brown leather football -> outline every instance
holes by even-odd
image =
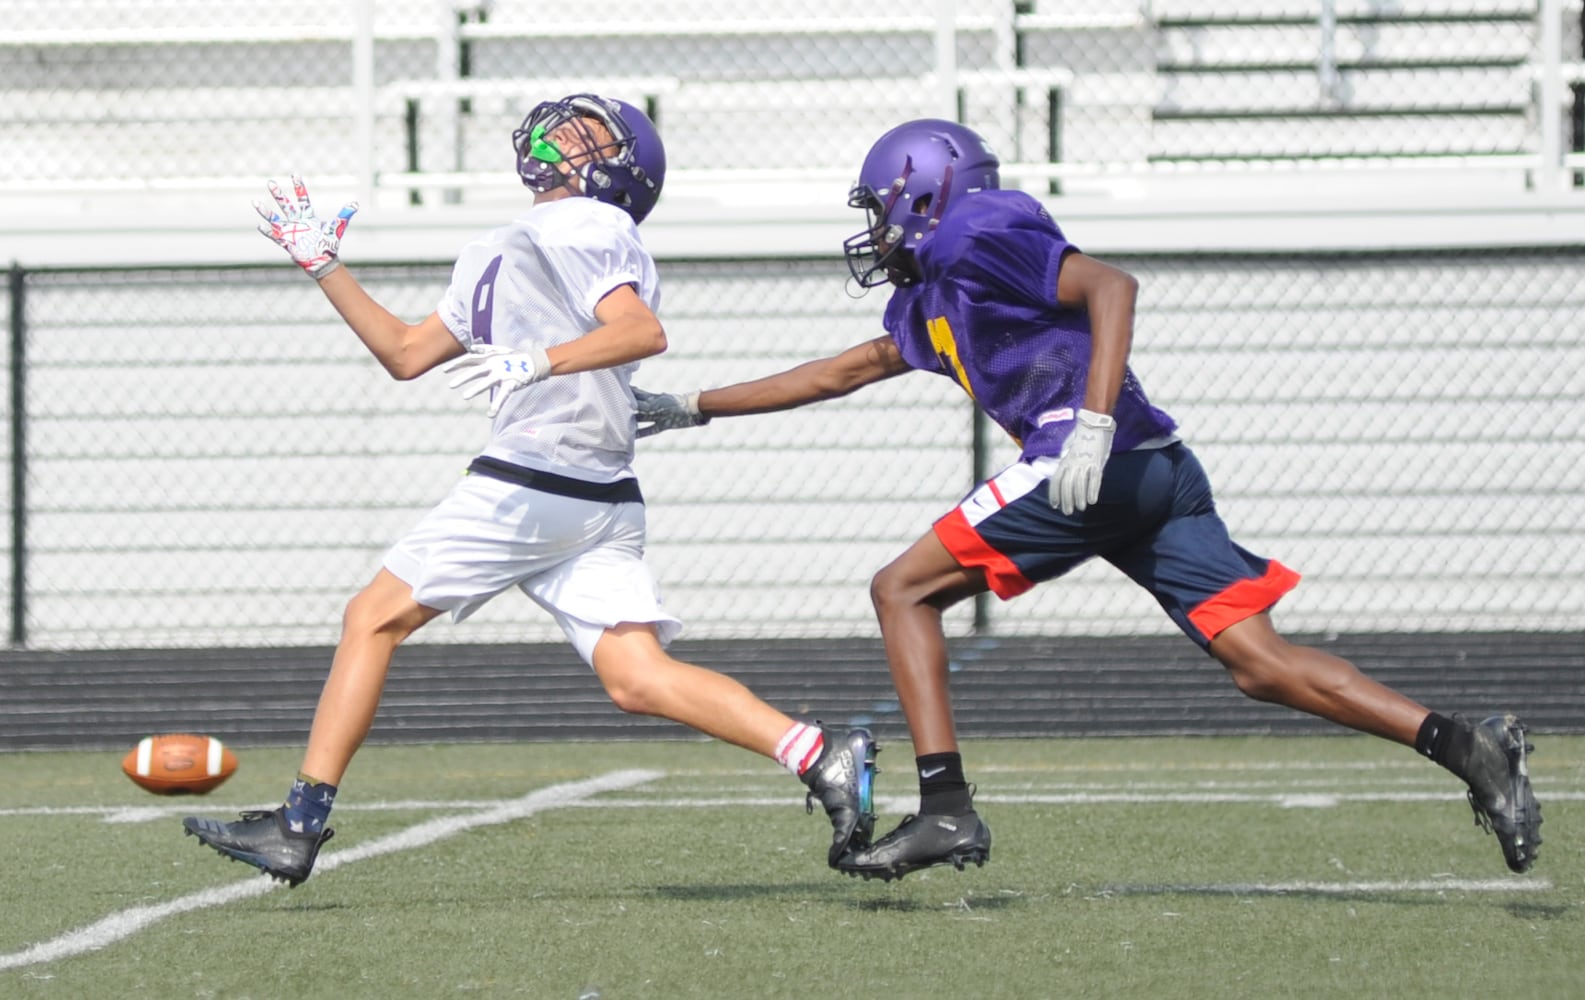
[[[207,793],[226,781],[237,770],[238,762],[233,752],[214,737],[191,734],[166,734],[146,737],[128,752],[122,762],[123,770],[133,782],[153,793],[166,795]]]

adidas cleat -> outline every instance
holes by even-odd
[[[184,830],[223,855],[258,868],[267,875],[295,887],[309,877],[321,846],[333,836],[333,829],[328,827],[317,833],[304,833],[290,830],[284,817],[284,807],[271,811],[250,811],[242,813],[240,820],[228,822],[192,817],[183,819]]]
[[[838,868],[846,874],[891,881],[916,870],[949,863],[961,871],[969,862],[981,867],[990,859],[991,831],[973,809],[962,815],[910,815],[896,828],[871,846],[851,852],[839,861]]]
[[[1540,806],[1533,794],[1527,767],[1527,755],[1535,749],[1525,738],[1526,726],[1512,714],[1488,717],[1472,729],[1472,743],[1466,780],[1469,784],[1468,799],[1474,812],[1476,825],[1495,835],[1501,847],[1508,867],[1516,873],[1526,872],[1536,860],[1538,846],[1543,842],[1538,830],[1542,822]]]
[[[811,814],[818,799],[833,826],[832,842],[828,855],[828,864],[835,869],[839,859],[854,846],[864,847],[869,844],[876,818],[873,808],[873,783],[876,772],[875,757],[880,749],[867,729],[854,728],[838,739],[832,731],[821,727],[824,746],[821,756],[801,777],[810,790],[806,796],[806,808]]]

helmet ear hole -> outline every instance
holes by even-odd
[[[912,207],[913,214],[918,215],[923,215],[927,214],[932,203],[933,199],[933,193],[927,192],[914,200]]]

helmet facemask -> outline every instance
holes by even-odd
[[[651,124],[644,118],[652,170],[644,170],[638,148],[640,138],[624,116],[644,117],[637,109],[587,93],[537,105],[513,134],[518,172],[524,184],[538,194],[569,186],[574,175],[579,179],[578,193],[622,208],[640,222],[658,197],[664,170],[664,154]],[[569,157],[553,137],[570,129],[580,148]]]
[[[865,210],[867,221],[865,229],[844,241],[843,252],[853,279],[859,287],[867,289],[898,280],[894,274],[902,269],[903,232],[900,226],[888,223],[889,201],[894,201],[898,193],[895,184],[885,198],[868,185],[859,183],[850,190],[848,207]]]
[[[867,217],[867,230],[844,241],[844,254],[855,282],[864,289],[888,283],[901,287],[916,283],[923,278],[914,252],[920,240],[937,226],[945,210],[951,187],[952,167],[947,165],[939,190],[909,193],[909,183],[914,172],[912,158],[905,158],[901,175],[897,177],[883,195],[861,181],[850,190],[848,207],[865,209]]]

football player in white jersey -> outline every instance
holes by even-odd
[[[346,607],[341,637],[319,702],[299,775],[281,807],[228,822],[188,817],[183,828],[218,851],[295,886],[309,876],[320,846],[333,834],[326,821],[345,770],[371,727],[394,651],[413,632],[444,612],[459,622],[500,592],[515,586],[551,614],[621,710],[667,718],[776,760],[806,783],[811,807],[819,799],[834,827],[827,863],[870,840],[875,743],[863,728],[844,733],[793,720],[727,676],[673,659],[663,649],[681,626],[662,606],[654,579],[644,561],[645,511],[632,463],[636,425],[630,377],[641,360],[665,350],[656,269],[636,230],[658,200],[665,173],[664,147],[650,118],[629,103],[579,94],[537,105],[513,135],[520,176],[534,194],[528,211],[463,249],[438,308],[417,324],[408,324],[377,303],[339,262],[339,245],[356,204],[325,220],[316,215],[300,177],[289,196],[271,183],[274,204],[259,204],[263,231],[314,279],[351,329],[396,380],[412,379],[442,365],[465,398],[490,393],[491,441],[449,495],[387,552],[383,566]]]

